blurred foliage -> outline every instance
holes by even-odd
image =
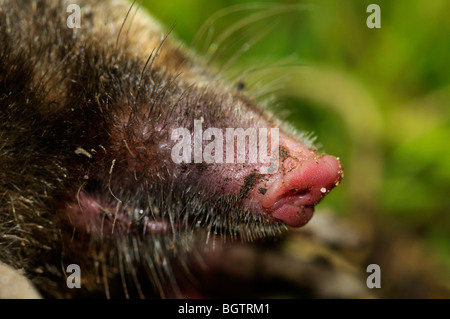
[[[249,91],[257,97],[277,96],[277,100],[271,100],[275,112],[300,130],[313,131],[327,153],[339,156],[344,166],[345,180],[318,206],[327,205],[344,216],[358,216],[363,211],[369,212],[369,222],[394,225],[411,232],[450,269],[450,58],[450,1],[442,0],[351,1],[347,0],[299,1],[280,0],[276,3],[261,1],[256,4],[239,0],[181,0],[159,1],[146,0],[145,6],[167,27],[175,24],[174,34],[188,46],[192,47],[233,81],[243,81]],[[375,2],[381,7],[381,29],[370,29],[366,26],[367,6]],[[209,28],[201,29],[202,25],[209,21]]]

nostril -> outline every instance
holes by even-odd
[[[292,189],[282,196],[283,197],[298,196],[302,196],[306,195],[309,191],[309,189],[307,189],[299,190],[294,188]]]
[[[292,189],[283,194],[277,199],[275,204],[274,205],[282,200],[284,201],[289,200],[294,201],[292,200],[300,201],[304,202],[305,206],[307,204],[313,204],[315,203],[311,203],[311,190],[310,188],[304,189],[300,189],[292,188]]]
[[[300,190],[294,188],[284,193],[280,194],[275,200],[274,204],[270,207],[270,211],[274,211],[286,204],[294,204],[298,206],[312,206],[316,204],[324,195],[319,192],[314,188],[309,188]]]

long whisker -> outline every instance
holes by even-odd
[[[231,34],[244,27],[259,20],[285,12],[290,12],[294,11],[307,10],[313,7],[311,4],[290,4],[268,3],[252,3],[248,4],[240,4],[226,8],[217,12],[208,19],[202,26],[197,33],[191,45],[198,48],[200,52],[209,52],[213,42],[211,41],[213,37],[214,29],[213,25],[219,20],[229,15],[250,10],[265,10],[262,12],[258,12],[249,18],[248,16],[240,20],[231,28],[221,34],[215,42],[214,48],[216,47],[220,47],[223,40],[231,35]],[[200,42],[203,38],[203,47],[200,47]],[[249,21],[255,18],[255,21]]]
[[[154,48],[150,54],[141,72],[137,88],[136,98],[135,99],[135,104],[138,100],[139,94],[141,90],[141,86],[142,80],[146,70],[147,67],[150,63],[150,70],[152,69],[155,58],[158,56],[161,49],[170,34],[173,30],[175,26],[176,25],[172,25],[169,29],[168,31],[163,37],[159,45],[156,49]]]
[[[139,11],[142,6],[143,0],[140,0],[140,1],[130,21],[129,26],[126,33],[125,38],[128,38],[128,35],[132,25],[135,17],[137,13],[138,11],[139,13]]]
[[[259,33],[257,36],[253,36],[253,37],[250,42],[245,42],[245,44],[241,46],[239,50],[238,50],[220,67],[220,71],[224,72],[228,69],[229,69],[232,64],[247,51],[256,43],[262,39],[265,36],[272,30],[276,28],[276,27],[275,23],[274,25],[268,26],[264,31]]]
[[[116,41],[116,48],[118,45],[119,41],[122,30],[132,9],[136,1],[137,0],[133,0],[133,1],[130,7],[127,12],[122,24],[119,30]]]
[[[237,12],[241,12],[247,10],[251,10],[269,8],[275,4],[272,3],[250,3],[246,4],[238,4],[218,11],[207,19],[206,21],[200,28],[193,40],[192,45],[193,47],[197,47],[199,44],[199,42],[203,37],[206,32],[209,32],[212,26],[217,20],[222,18],[226,16]],[[207,46],[202,49],[204,53],[210,44],[207,43]]]

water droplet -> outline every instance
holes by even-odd
[[[326,193],[327,191],[328,190],[324,187],[323,187],[320,189],[321,193]]]

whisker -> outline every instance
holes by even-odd
[[[194,47],[198,47],[200,41],[205,33],[205,32],[209,32],[215,22],[220,19],[228,15],[238,12],[242,12],[246,10],[264,9],[264,8],[268,9],[274,5],[273,3],[250,3],[246,4],[240,4],[234,5],[218,11],[214,14],[210,16],[200,28],[193,40],[192,45]],[[207,52],[207,48],[211,45],[207,43],[207,46],[202,48],[201,52]]]
[[[104,286],[105,294],[107,299],[111,299],[110,289],[109,286],[107,274],[107,270],[105,257],[103,253],[101,253],[100,258],[101,265],[102,269],[102,277]]]
[[[150,70],[152,70],[154,59],[158,56],[160,51],[166,40],[176,25],[172,25],[167,32],[163,37],[159,45],[156,49],[155,53],[155,48],[152,50],[141,72],[141,73],[137,87],[137,91],[135,100],[135,104],[138,100],[139,94],[141,90],[141,85],[144,74],[147,67],[150,62]]]
[[[259,41],[265,36],[272,30],[275,29],[276,25],[272,25],[267,27],[264,31],[253,37],[253,39],[249,42],[247,42],[238,50],[221,66],[219,70],[224,73],[228,68],[230,68],[233,63],[247,51],[255,44]]]
[[[129,26],[126,33],[125,38],[128,38],[128,35],[137,12],[139,12],[139,11],[142,6],[143,0],[140,0],[140,1],[130,21]]]
[[[118,261],[117,261],[119,269],[119,271],[121,279],[122,286],[125,296],[126,299],[130,299],[126,282],[124,267],[123,262],[124,264],[123,257],[123,249],[120,249],[118,252],[118,258],[117,256]],[[119,243],[119,245],[123,246],[125,244],[123,243]]]
[[[116,47],[118,47],[120,36],[123,28],[132,9],[135,4],[136,0],[133,0],[133,1],[130,7],[127,12],[125,17],[119,30],[116,41]]]

